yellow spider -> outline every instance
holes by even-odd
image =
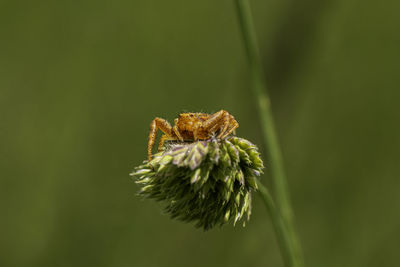
[[[166,140],[194,141],[201,140],[206,140],[216,135],[217,138],[222,139],[226,138],[230,134],[240,125],[238,123],[231,114],[224,110],[221,110],[213,114],[201,113],[183,113],[179,115],[179,117],[174,120],[175,125],[171,127],[170,123],[164,119],[156,117],[152,122],[150,126],[150,131],[148,145],[148,159],[151,160],[152,155],[152,151],[156,138],[157,129],[160,129],[164,134],[159,141],[158,151],[160,151],[163,145]]]

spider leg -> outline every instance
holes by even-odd
[[[201,126],[203,129],[204,130],[211,133],[214,133],[224,125],[224,121],[223,121],[226,114],[229,115],[229,113],[224,110],[221,110],[213,114],[205,121],[201,124]],[[220,137],[221,131],[220,132],[218,136],[219,137]]]
[[[217,130],[217,129],[219,125],[217,124],[216,124],[208,130],[210,134],[211,133],[214,135]]]
[[[172,128],[168,121],[164,119],[160,118],[156,118],[151,122],[150,127],[150,129],[148,145],[148,157],[149,161],[151,161],[152,151],[156,138],[157,129],[159,129],[167,135],[167,136],[172,137]]]
[[[211,128],[212,128],[220,122],[224,115],[224,113],[228,113],[226,111],[222,110],[213,114],[206,120],[202,123],[202,128],[203,126],[204,130],[208,130]]]
[[[172,129],[175,134],[180,141],[183,141],[183,138],[180,133],[177,124],[176,126],[177,119],[175,119],[175,125]]]
[[[225,111],[224,115],[223,116],[223,124],[220,126],[223,126],[223,129],[222,129],[217,137],[218,138],[222,139],[226,132],[229,126],[229,124],[231,116],[228,112]]]
[[[221,138],[223,139],[225,138],[233,132],[235,135],[235,129],[238,128],[239,124],[238,123],[235,119],[232,119],[229,124],[230,125],[226,132],[225,132]]]
[[[174,140],[177,138],[174,138],[165,134],[163,135],[162,135],[160,140],[159,142],[158,151],[159,153],[162,149],[165,141],[168,140]]]

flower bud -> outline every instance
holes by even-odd
[[[150,162],[144,161],[143,165],[137,167],[132,174],[136,179],[136,183],[141,187],[139,195],[159,201],[164,207],[164,211],[172,217],[187,222],[194,222],[196,227],[200,227],[207,230],[217,225],[222,225],[231,221],[235,224],[244,217],[249,220],[251,212],[251,195],[257,188],[256,177],[260,175],[264,167],[257,147],[245,139],[236,137],[231,137],[223,140],[213,138],[209,140],[190,143],[182,143],[168,144],[165,150],[155,155]]]

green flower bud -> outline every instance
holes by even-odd
[[[200,227],[207,230],[217,225],[222,225],[231,221],[235,224],[244,217],[249,220],[251,212],[251,193],[257,189],[256,177],[260,175],[264,166],[256,146],[244,139],[236,137],[231,137],[223,140],[212,139],[190,143],[182,143],[168,144],[165,150],[155,155],[151,162],[145,161],[131,174],[136,178],[136,182],[141,188],[138,195],[158,201],[163,204],[165,212],[174,218],[187,222],[194,222],[196,227]]]

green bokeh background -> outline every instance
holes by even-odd
[[[142,201],[134,195],[138,189],[127,174],[145,158],[149,123],[156,115],[172,120],[182,111],[215,112],[222,108],[233,114],[240,124],[237,134],[262,146],[260,127],[252,93],[247,64],[232,0],[175,1],[104,1],[19,1],[1,0],[0,8],[0,266],[281,266],[282,262],[269,218],[259,198],[255,198],[252,219],[245,228],[229,226],[204,232],[190,225],[168,219],[154,201]],[[400,124],[400,29],[399,2],[392,0],[382,2],[355,0],[252,1],[252,5],[262,57],[287,170],[297,225],[308,267],[364,266],[399,266],[400,234]],[[267,185],[270,178],[266,175],[261,178]]]

